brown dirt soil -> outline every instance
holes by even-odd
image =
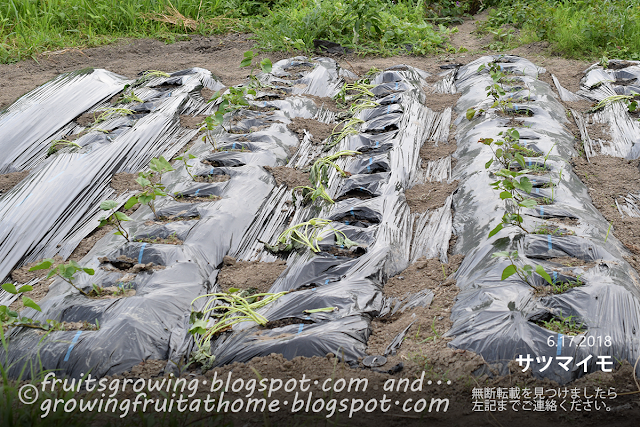
[[[133,241],[155,244],[163,244],[182,245],[183,241],[174,236],[173,237],[169,236],[171,237],[163,238],[137,238]]]
[[[323,107],[333,112],[338,112],[342,111],[338,106],[334,99],[327,97],[321,97],[313,95],[305,94],[303,97],[312,99],[319,109]]]
[[[215,175],[206,175],[196,176],[195,182],[207,182],[211,183],[216,182],[225,182],[229,180],[231,176],[224,174],[219,174]]]
[[[235,288],[244,289],[255,288],[261,293],[267,292],[281,273],[286,269],[286,262],[281,260],[271,263],[252,261],[237,261],[233,258],[229,256],[225,256],[223,260],[223,266],[218,275],[218,282],[225,290],[229,288]]]
[[[546,261],[554,263],[560,264],[567,267],[581,267],[585,270],[589,269],[595,266],[597,264],[593,262],[586,262],[583,260],[572,257],[567,256],[563,257],[547,259]]]
[[[420,157],[425,161],[434,161],[443,158],[452,154],[456,151],[457,147],[455,139],[451,139],[448,144],[440,144],[436,146],[433,143],[427,142],[424,143],[420,150]]]
[[[588,163],[583,157],[573,158],[572,163],[574,171],[587,187],[594,206],[602,213],[606,220],[613,223],[611,231],[632,253],[631,257],[627,257],[627,261],[638,271],[640,271],[640,218],[632,218],[626,215],[622,218],[615,204],[617,198],[626,197],[629,193],[640,194],[640,172],[638,168],[640,160],[628,160],[621,158],[606,156],[593,156]]]
[[[122,263],[119,268],[114,266],[112,267],[109,260],[107,257],[101,257],[97,259],[103,264],[109,264],[111,265],[104,265],[100,267],[108,271],[120,272],[125,273],[137,274],[143,271],[147,271],[160,270],[165,268],[164,266],[156,265],[152,262],[145,264],[139,264],[136,259],[130,258],[122,255],[117,258],[118,263]]]
[[[299,186],[310,186],[309,173],[301,171],[297,169],[283,166],[271,167],[263,167],[274,176],[277,185],[285,184],[290,189]]]
[[[208,116],[204,115],[191,116],[187,115],[180,115],[180,125],[185,128],[190,129],[200,129],[204,120]]]
[[[417,185],[406,191],[405,196],[412,213],[422,213],[428,210],[435,209],[443,206],[447,198],[457,189],[458,184],[457,180],[451,183],[433,181]]]
[[[105,226],[95,230],[82,240],[80,243],[72,253],[69,258],[69,260],[79,261],[81,259],[90,251],[97,242],[110,232],[115,230],[112,226]]]
[[[16,172],[5,174],[0,175],[0,195],[1,195],[7,192],[24,179],[29,173],[29,171],[19,171],[21,172]]]
[[[335,125],[331,124],[327,124],[314,119],[308,119],[296,117],[286,126],[300,137],[304,137],[304,129],[312,135],[312,141],[317,144],[319,144],[331,135],[332,132]]]
[[[587,130],[589,137],[593,140],[598,139],[604,141],[610,141],[611,139],[610,128],[608,123],[589,123],[587,126]]]
[[[221,199],[221,197],[213,195],[212,196],[204,197],[179,196],[176,196],[177,200],[182,203],[197,203],[210,202],[217,201]]]
[[[426,91],[426,95],[424,105],[426,106],[435,112],[441,112],[448,107],[454,107],[462,93],[452,94],[447,94],[435,93]]]
[[[25,264],[25,265],[11,272],[11,278],[16,282],[22,284],[29,282],[31,280],[38,278],[44,278],[48,273],[50,269],[37,270],[33,271],[28,270],[43,261],[42,260],[38,260],[33,262]],[[56,256],[53,258],[54,262],[52,268],[65,261],[59,256]]]
[[[142,187],[136,182],[137,174],[122,172],[113,175],[112,180],[110,186],[117,191],[118,195],[124,193],[128,191],[133,191],[137,192],[142,191]]]

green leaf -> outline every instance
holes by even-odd
[[[115,208],[118,206],[118,202],[117,202],[113,200],[106,200],[100,203],[100,209],[103,210],[107,211]]]
[[[500,198],[503,200],[508,199],[513,197],[511,193],[507,191],[504,191],[500,193]]]
[[[246,58],[252,59],[254,56],[254,52],[251,50],[247,51],[245,51],[243,55],[245,59]]]
[[[508,266],[503,270],[501,280],[505,280],[506,279],[517,272],[516,266],[512,264]]]
[[[240,66],[241,68],[250,66],[252,62],[252,58],[245,58],[241,61]]]
[[[38,311],[41,311],[41,309],[39,305],[37,304],[31,299],[27,297],[23,297],[22,300],[23,305],[26,307],[28,307]]]
[[[492,164],[494,159],[493,158],[491,159],[486,163],[485,164],[485,169],[488,169],[491,165]]]
[[[466,111],[466,116],[467,120],[471,120],[474,118],[476,111],[474,108],[471,108]]]
[[[51,267],[53,263],[53,259],[44,259],[43,261],[36,265],[30,268],[29,271],[33,271],[47,269],[51,268]]]
[[[515,158],[518,163],[523,169],[526,168],[526,162],[524,158],[521,153],[516,153],[515,156]]]
[[[535,271],[542,277],[550,284],[553,284],[550,276],[544,269],[541,265],[537,265]]]
[[[142,176],[138,176],[136,179],[136,181],[142,188],[149,186],[151,183],[151,181],[146,178]]]
[[[531,198],[528,198],[518,203],[519,206],[527,208],[533,208],[538,205],[537,201]]]
[[[94,269],[88,268],[82,268],[83,271],[89,275],[94,275],[95,273]]]
[[[489,238],[493,236],[503,229],[504,225],[504,224],[501,223],[492,230],[490,232],[488,236]]]
[[[33,289],[34,288],[30,285],[24,285],[17,289],[17,292],[21,293],[26,292],[32,291]]]
[[[264,58],[260,63],[262,71],[265,73],[270,73],[272,70],[272,63],[270,59],[268,58]]]
[[[133,196],[125,203],[124,208],[126,210],[131,209],[137,202],[138,204],[138,200],[136,196]]]
[[[128,221],[132,219],[125,214],[126,213],[120,212],[115,212],[114,214],[116,218],[120,221]]]
[[[229,288],[227,292],[228,293],[230,294],[235,293],[241,290],[239,288],[231,287],[233,288]]]
[[[15,287],[12,283],[4,283],[2,286],[3,289],[8,292],[14,295],[18,293],[17,289]]]
[[[520,177],[519,184],[521,189],[526,192],[529,193],[532,191],[533,186],[530,180],[526,177],[522,177],[521,179]]]

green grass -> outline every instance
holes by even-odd
[[[169,43],[182,39],[187,34],[208,35],[236,31],[253,33],[258,47],[268,51],[288,51],[299,50],[309,53],[314,50],[313,39],[327,39],[352,49],[359,54],[393,55],[399,53],[427,54],[451,51],[449,40],[450,28],[438,24],[458,24],[463,16],[479,11],[483,7],[496,6],[483,29],[494,34],[497,46],[505,47],[540,40],[548,40],[555,51],[567,57],[583,58],[618,57],[640,60],[640,0],[485,0],[481,2],[474,0],[194,0],[43,0],[1,0],[0,5],[0,63],[14,62],[49,51],[97,46],[112,43],[123,38],[157,38]],[[172,23],[151,19],[166,13],[171,5],[179,15],[170,12]],[[519,38],[504,29],[504,24],[521,29]]]
[[[525,43],[542,40],[549,41],[554,51],[567,57],[592,59],[604,56],[640,60],[640,0],[567,0],[562,2],[554,0],[508,0],[500,3],[498,7],[490,11],[490,18],[482,28],[494,31],[504,25],[508,25],[521,29],[520,42]]]

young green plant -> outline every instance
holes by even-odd
[[[267,319],[256,311],[286,294],[288,292],[254,294],[244,298],[238,288],[232,288],[225,292],[202,295],[194,299],[191,304],[202,298],[209,298],[202,310],[191,312],[189,333],[193,335],[199,350],[192,354],[194,360],[206,366],[211,366],[215,358],[210,352],[210,342],[214,336],[240,322],[250,321],[262,326],[267,323]],[[214,324],[210,326],[210,319],[216,320]]]
[[[150,207],[156,219],[158,218],[155,207],[155,201],[158,196],[162,197],[167,196],[164,185],[160,181],[159,176],[166,172],[175,170],[164,157],[161,156],[158,158],[151,159],[149,166],[150,171],[144,172],[139,172],[136,182],[143,188],[142,192],[130,198],[124,206],[125,210],[130,208],[137,203],[146,204]]]
[[[188,161],[197,157],[192,154],[182,154],[184,155],[175,158],[175,160],[178,160],[183,162],[185,167],[185,169],[191,178],[195,181],[197,179],[191,174],[190,170],[193,166],[188,164]]]
[[[118,206],[118,202],[111,200],[104,200],[100,205],[100,209],[104,211],[112,211],[109,215],[101,217],[99,227],[110,225],[114,226],[117,230],[113,235],[120,235],[124,237],[126,241],[130,241],[129,236],[127,232],[122,225],[122,222],[132,220],[125,213],[117,211]]]
[[[330,226],[331,220],[319,218],[313,218],[308,221],[303,222],[288,228],[280,235],[275,245],[264,244],[266,248],[273,253],[284,252],[288,252],[299,249],[310,249],[316,253],[320,252],[318,241],[319,241],[321,232],[326,229],[334,233],[337,246],[344,247],[348,249],[354,246],[358,246],[358,243],[352,241],[341,231]]]
[[[79,272],[83,272],[90,275],[94,275],[95,271],[90,268],[86,268],[81,266],[76,262],[72,260],[67,263],[60,264],[54,266],[54,259],[44,259],[39,263],[28,270],[33,271],[51,269],[47,274],[46,279],[57,276],[69,284],[85,296],[89,296],[89,295],[73,283],[75,274]]]
[[[519,278],[532,288],[536,288],[533,283],[533,276],[534,272],[541,276],[545,281],[552,285],[553,283],[550,276],[541,265],[533,266],[526,264],[522,266],[516,265],[516,261],[519,257],[517,250],[511,252],[505,251],[496,252],[492,254],[492,258],[506,258],[511,262],[502,272],[501,281],[506,279],[514,274],[517,274]]]

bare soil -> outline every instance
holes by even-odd
[[[105,226],[95,230],[82,240],[80,243],[72,253],[69,258],[71,260],[78,261],[84,257],[93,247],[97,242],[110,232],[114,231],[114,228],[111,226]]]
[[[194,116],[184,115],[180,115],[180,125],[185,128],[190,129],[200,129],[204,121],[207,116],[205,115],[198,115]]]
[[[425,161],[434,161],[448,156],[452,154],[456,151],[457,147],[455,139],[451,139],[448,144],[440,144],[436,146],[432,143],[427,142],[423,144],[420,150],[420,157]]]
[[[443,206],[447,198],[457,189],[458,184],[457,180],[451,183],[434,181],[417,185],[406,191],[405,196],[412,213],[422,213],[428,210],[435,209]]]
[[[0,175],[0,196],[12,189],[16,185],[24,179],[29,173],[29,171],[19,171],[21,172],[16,172],[5,174]]]
[[[460,93],[454,94],[444,94],[432,92],[425,90],[426,94],[424,105],[436,112],[441,112],[448,107],[452,107],[456,105],[457,101],[461,95]]]
[[[283,184],[287,185],[287,188],[292,189],[298,186],[309,186],[310,184],[308,172],[302,172],[297,169],[283,166],[271,167],[266,166],[265,169],[273,175],[278,186]]]
[[[640,271],[640,247],[638,243],[640,238],[640,218],[633,218],[626,215],[622,218],[616,206],[616,199],[628,196],[629,193],[640,194],[640,172],[638,168],[640,160],[629,160],[608,156],[595,156],[590,158],[590,162],[583,157],[573,158],[572,163],[574,171],[587,187],[594,206],[602,213],[606,220],[613,223],[611,231],[633,254],[626,259],[636,270]]]
[[[114,175],[111,182],[110,186],[117,191],[118,195],[124,193],[128,191],[133,191],[137,192],[142,191],[142,187],[136,182],[137,174],[122,172]]]
[[[246,290],[252,288],[257,289],[259,293],[266,293],[286,267],[286,263],[283,259],[272,263],[252,261],[237,261],[233,258],[229,256],[225,256],[223,260],[223,265],[218,277],[218,282],[225,290],[229,288],[237,288]]]
[[[327,124],[314,119],[307,119],[298,117],[294,117],[287,126],[290,130],[296,133],[299,137],[303,137],[305,130],[312,135],[312,141],[317,144],[321,144],[324,140],[330,136],[335,125],[333,124]]]

